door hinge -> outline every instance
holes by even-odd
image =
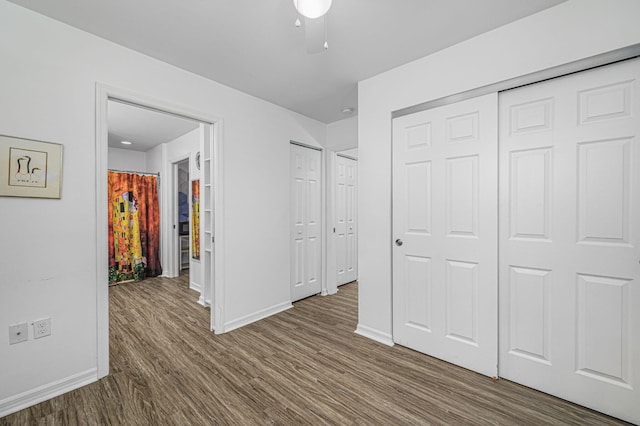
[[[215,237],[213,236],[211,237],[212,243],[215,243]]]
[[[333,231],[334,234],[336,232],[336,228],[334,226]]]

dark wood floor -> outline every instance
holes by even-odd
[[[279,424],[285,425],[326,424],[408,425],[445,424],[543,425],[548,424],[588,425],[623,424],[614,419],[504,380],[495,382],[488,378],[398,346],[390,348],[354,334],[357,321],[357,283],[342,286],[336,296],[310,298],[296,303],[293,309],[223,335],[214,335],[208,331],[209,311],[196,304],[197,294],[187,288],[188,278],[182,277],[176,280],[157,278],[138,283],[123,284],[110,289],[111,374],[98,382],[0,419],[0,425],[110,424],[149,425],[229,424],[234,425]]]

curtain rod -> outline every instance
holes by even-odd
[[[108,169],[108,171],[113,172],[127,173],[134,174],[144,175],[155,176],[159,177],[160,175],[160,173],[142,172],[136,171],[122,170],[112,169]]]

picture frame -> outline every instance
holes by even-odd
[[[63,145],[59,144],[9,136],[0,135],[0,196],[15,197],[48,198],[61,199],[62,175],[62,157]]]

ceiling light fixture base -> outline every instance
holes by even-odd
[[[294,0],[294,5],[299,14],[307,18],[313,19],[318,18],[326,14],[330,8],[333,0]]]

